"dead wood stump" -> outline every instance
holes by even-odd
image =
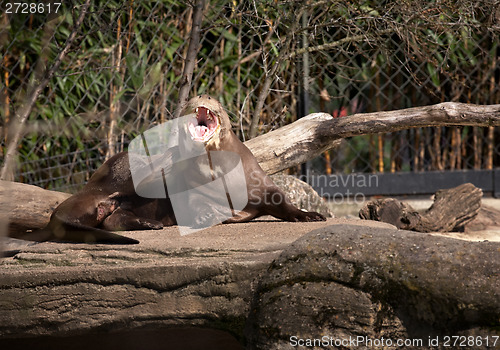
[[[457,187],[436,192],[434,202],[431,207],[421,214],[408,204],[392,198],[382,199],[368,202],[360,211],[359,215],[361,219],[381,221],[391,224],[401,229],[423,232],[442,232],[463,231],[465,225],[474,219],[477,215],[481,207],[482,190],[469,183]]]

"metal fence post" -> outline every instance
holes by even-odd
[[[302,74],[300,88],[300,93],[299,100],[300,98],[299,118],[305,117],[309,112],[310,105],[309,88],[309,77],[310,73],[309,58],[309,52],[306,50],[302,55],[302,67],[301,72]],[[302,20],[302,28],[304,29],[302,37],[302,48],[307,49],[308,47],[308,32],[306,28],[307,26],[307,13],[303,12],[301,20]],[[311,163],[312,162],[308,161],[301,165],[301,175],[307,179],[308,174],[310,173],[311,167]]]

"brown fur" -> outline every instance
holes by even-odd
[[[51,233],[50,238],[62,240],[81,240],[108,241],[122,243],[135,243],[137,241],[113,234],[107,231],[124,230],[159,229],[165,226],[175,225],[176,221],[169,198],[144,198],[137,195],[133,185],[127,152],[122,152],[109,159],[97,170],[83,189],[56,208],[46,229]],[[305,212],[292,205],[285,195],[272,181],[262,169],[251,152],[233,133],[228,115],[217,100],[208,96],[199,96],[190,100],[185,107],[182,115],[195,113],[196,107],[202,106],[207,108],[219,118],[220,127],[216,133],[205,145],[206,151],[231,151],[240,155],[244,171],[249,202],[242,211],[226,221],[227,223],[246,222],[262,215],[269,215],[288,221],[315,221],[326,220],[321,214],[314,212]],[[175,158],[175,150],[168,150],[173,154],[165,154],[166,159]],[[152,176],[151,182],[159,179]]]

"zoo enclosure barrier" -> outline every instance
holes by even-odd
[[[190,95],[206,93],[217,97],[229,112],[237,135],[243,140],[248,139],[253,129],[262,134],[312,112],[327,112],[338,118],[347,118],[354,113],[391,110],[449,101],[483,104],[500,104],[500,52],[499,43],[500,13],[494,1],[463,1],[455,4],[432,1],[401,4],[396,1],[351,1],[274,2],[261,0],[248,2],[205,1],[199,50]],[[81,27],[73,28],[82,5],[75,1],[62,2],[57,13],[6,13],[8,1],[0,1],[1,103],[0,156],[4,157],[12,132],[15,115],[27,102],[30,90],[53,64],[69,35],[75,30],[78,36],[57,71],[43,90],[29,116],[18,151],[18,165],[13,177],[17,181],[69,192],[78,191],[106,158],[127,148],[128,143],[142,131],[170,119],[175,109],[192,27],[193,8],[188,1],[92,1]],[[383,173],[390,185],[399,178],[417,177],[436,171],[450,171],[452,176],[465,171],[490,172],[493,180],[500,162],[499,129],[491,127],[432,127],[348,138],[338,148],[308,162],[307,172],[317,174]],[[299,167],[289,171],[298,174]]]

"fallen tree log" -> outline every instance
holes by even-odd
[[[423,213],[419,213],[408,204],[392,198],[380,199],[366,203],[360,211],[359,215],[361,219],[380,221],[389,223],[401,229],[423,232],[442,232],[463,231],[466,224],[475,219],[481,208],[481,203],[482,191],[471,184],[467,183],[451,189],[441,190],[436,192],[433,205]]]
[[[63,201],[71,196],[70,194],[54,191],[46,190],[36,186],[13,182],[0,180],[0,217],[3,216],[2,221],[8,220],[10,234],[15,237],[17,233],[23,232],[28,228],[41,228],[46,226],[50,218],[52,211]],[[0,232],[1,237],[3,232]]]
[[[500,125],[500,104],[494,105],[479,105],[449,102],[434,105],[391,111],[357,114],[341,118],[334,118],[330,115],[325,113],[314,113],[300,119],[295,122],[245,142],[246,146],[251,150],[264,170],[271,174],[305,162],[338,145],[341,139],[359,135],[394,132],[401,130],[419,127],[442,126],[480,126],[484,127]]]

